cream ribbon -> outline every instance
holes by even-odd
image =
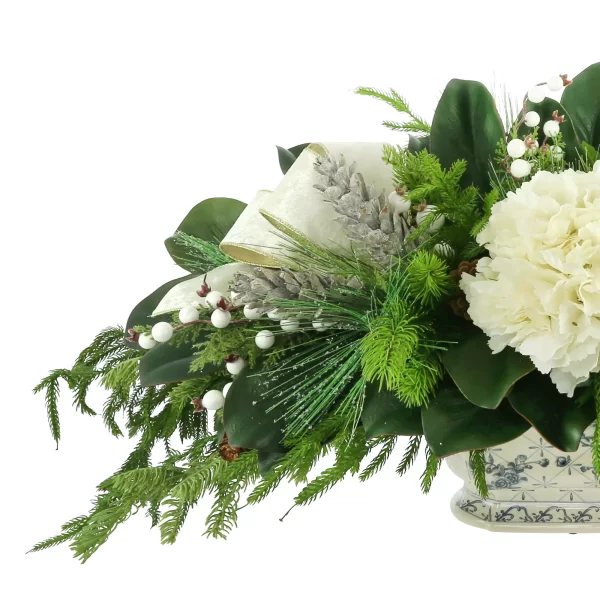
[[[198,291],[206,278],[206,284],[226,295],[233,284],[235,272],[252,272],[252,266],[280,267],[286,261],[281,250],[282,241],[275,228],[265,217],[284,224],[289,228],[305,236],[317,244],[328,248],[349,249],[350,243],[343,228],[335,219],[338,215],[329,203],[323,200],[322,193],[314,188],[315,184],[323,183],[323,178],[315,169],[315,162],[330,153],[335,156],[343,154],[348,166],[356,160],[358,172],[362,174],[366,184],[374,184],[378,191],[393,191],[392,169],[382,161],[382,143],[317,143],[310,145],[302,152],[274,191],[261,190],[246,208],[224,238],[220,246],[223,252],[238,262],[219,267],[206,274],[182,282],[173,287],[160,302],[152,316],[175,312],[188,305],[198,305]]]
[[[349,249],[350,243],[343,228],[335,219],[338,215],[329,203],[323,200],[321,192],[314,188],[314,184],[323,183],[323,178],[314,168],[316,160],[330,153],[336,156],[343,153],[348,165],[356,160],[358,170],[363,176],[366,184],[374,184],[377,190],[391,192],[393,188],[392,169],[382,161],[382,143],[318,143],[309,145],[297,159],[274,191],[260,191],[240,216],[221,243],[222,251],[234,259],[249,264],[272,267],[281,266],[284,260],[280,249],[282,242],[275,229],[262,215],[266,215],[274,220],[285,224],[317,244],[331,248]]]

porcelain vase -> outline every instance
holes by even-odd
[[[595,426],[591,425],[584,433],[579,449],[575,452],[568,453],[558,450],[548,443],[533,429],[511,442],[486,450],[485,455],[487,484],[489,489],[489,498],[483,499],[478,493],[474,484],[467,453],[457,454],[446,459],[452,471],[464,481],[464,487],[452,498],[452,511],[458,519],[470,525],[495,531],[532,532],[565,532],[569,533],[600,532],[600,484],[592,463],[591,444]]]

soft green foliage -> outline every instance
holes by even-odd
[[[172,239],[175,243],[186,250],[185,256],[182,260],[182,266],[191,272],[206,273],[217,267],[233,262],[234,261],[221,251],[218,244],[211,241],[207,241],[181,231],[177,231]]]
[[[436,207],[423,221],[416,231],[410,236],[408,240],[419,240],[422,248],[431,248],[435,243],[446,242],[457,252],[457,259],[461,259],[463,254],[472,242],[472,231],[484,216],[481,206],[480,194],[476,187],[470,186],[465,187],[460,184],[467,167],[465,160],[457,160],[448,170],[442,167],[438,158],[426,150],[414,154],[405,148],[386,145],[384,149],[383,160],[393,168],[394,182],[397,187],[405,187],[409,190],[405,197],[410,200],[415,210],[420,204],[432,205]],[[427,230],[441,214],[446,218],[446,225],[432,237],[427,234]]]
[[[399,476],[403,476],[410,468],[414,463],[417,457],[421,444],[422,436],[412,436],[409,440],[402,459],[397,468],[396,472]]]
[[[96,412],[86,403],[87,393],[91,384],[97,379],[105,376],[123,361],[136,360],[140,353],[126,347],[123,343],[123,329],[118,327],[104,329],[96,336],[91,344],[80,353],[72,369],[55,369],[34,388],[34,394],[44,392],[49,423],[52,435],[58,445],[60,438],[60,423],[58,409],[58,403],[60,392],[60,380],[66,382],[69,388],[73,392],[74,404],[82,413],[93,416]]]
[[[593,440],[591,445],[593,465],[596,475],[596,477],[600,479],[600,376],[596,374],[592,378],[592,386],[594,397],[594,401],[596,413],[596,423]]]
[[[359,472],[361,463],[369,450],[362,429],[358,429],[354,432],[345,431],[334,440],[333,444],[336,454],[336,459],[332,467],[326,469],[302,489],[296,497],[296,504],[304,505],[309,504],[319,498],[345,477],[349,473],[353,475]]]
[[[369,317],[369,333],[362,339],[361,346],[363,375],[367,381],[376,383],[380,388],[397,392],[401,400],[410,406],[424,405],[442,374],[441,363],[437,355],[443,348],[440,342],[434,343],[433,319],[435,318],[434,301],[438,302],[450,289],[448,275],[437,268],[444,262],[426,253],[416,255],[413,269],[411,270],[412,259],[408,263],[408,267],[401,263],[389,272],[385,287],[386,295],[380,308]],[[429,290],[418,293],[415,279],[422,281],[429,276]],[[433,273],[428,267],[435,266]]]
[[[432,484],[439,471],[441,464],[441,459],[437,458],[428,445],[426,448],[426,466],[421,478],[421,489],[426,495],[431,489]]]
[[[434,307],[453,290],[453,285],[450,279],[446,262],[441,258],[431,252],[423,250],[417,250],[410,258],[406,268],[410,295],[422,305],[427,308]]]
[[[489,492],[486,479],[485,451],[483,450],[476,449],[470,451],[470,465],[473,477],[473,481],[480,496],[485,499],[489,497]]]
[[[394,449],[397,442],[397,436],[391,435],[387,436],[382,436],[373,440],[369,440],[369,449],[380,448],[378,453],[361,473],[359,477],[360,481],[366,481],[381,470],[390,457]]]
[[[375,98],[384,102],[391,106],[409,120],[402,123],[391,121],[383,121],[383,125],[391,130],[413,133],[428,133],[430,130],[430,125],[412,111],[407,102],[398,92],[392,89],[388,92],[369,87],[361,87],[356,90],[356,94]]]
[[[222,366],[224,358],[233,353],[242,356],[247,360],[251,367],[255,366],[258,360],[264,358],[264,352],[257,348],[254,340],[256,333],[259,329],[252,325],[241,326],[232,326],[221,329],[211,328],[205,340],[197,344],[196,349],[197,358],[192,362],[191,371],[201,371],[207,364],[214,364]]]

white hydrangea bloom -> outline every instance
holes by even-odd
[[[558,174],[539,172],[519,189],[494,206],[489,223],[476,239],[489,250],[490,257],[479,260],[476,276],[465,274],[460,284],[470,305],[469,314],[475,323],[490,337],[489,344],[495,353],[509,346],[530,357],[538,370],[549,373],[560,392],[572,396],[576,385],[588,379],[590,373],[600,371],[600,160],[589,174],[570,170]]]

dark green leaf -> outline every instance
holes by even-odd
[[[192,274],[167,282],[145,298],[140,302],[136,306],[131,313],[127,321],[126,331],[135,326],[153,325],[158,322],[165,320],[165,316],[152,317],[150,316],[167,293],[172,288],[179,283],[191,278]],[[125,341],[129,347],[139,349],[139,344]]]
[[[488,173],[490,169],[490,161],[494,156],[497,145],[504,135],[504,129],[493,98],[485,86],[479,82],[454,79],[449,82],[441,98],[435,113],[431,128],[430,143],[431,152],[437,156],[444,168],[449,168],[456,160],[463,159],[467,161],[467,169],[461,183],[466,186],[472,184],[485,193],[490,189],[490,182]]]
[[[534,366],[529,358],[516,352],[513,348],[508,348],[497,354],[493,354],[487,343],[488,337],[478,329],[474,334],[453,346],[444,354],[444,365],[458,388],[470,402],[482,408],[493,409],[498,406],[511,388],[518,380],[534,370]]]
[[[277,147],[278,154],[280,167],[283,173],[286,174],[300,154],[309,144],[307,143],[305,144],[301,144],[288,149],[278,146]]]
[[[202,371],[189,372],[190,366],[195,357],[193,345],[199,343],[199,338],[192,343],[188,343],[177,346],[167,343],[159,344],[144,354],[140,362],[139,369],[141,385],[145,387],[188,380],[197,378],[204,374],[218,371],[220,366],[208,363]]]
[[[247,205],[239,200],[228,198],[209,198],[198,204],[191,210],[176,230],[193,236],[202,240],[219,244],[238,218]],[[165,240],[165,245],[169,253],[176,263],[187,270],[186,264],[190,258],[187,249],[176,242],[172,235]]]
[[[280,452],[271,452],[258,450],[258,462],[260,475],[264,477],[275,464],[287,454]]]
[[[422,409],[423,428],[427,442],[436,456],[440,458],[464,451],[487,448],[513,440],[527,431],[531,425],[512,408],[509,402],[505,401],[495,410],[483,409],[471,403],[455,388],[442,388],[428,407]]]
[[[596,149],[600,146],[600,63],[594,63],[574,78],[571,84],[565,88],[561,101],[567,118],[571,120],[578,143],[586,142]]]
[[[528,101],[526,107],[527,111],[534,111],[540,114],[541,119],[538,131],[538,136],[537,141],[541,146],[545,138],[543,131],[543,124],[552,119],[553,112],[557,110],[559,115],[563,115],[565,111],[561,105],[555,100],[550,98],[546,98],[540,103],[532,103]],[[566,147],[566,154],[567,160],[573,160],[576,158],[577,144],[572,122],[568,117],[560,126],[560,130]],[[517,133],[520,138],[532,133],[533,129],[522,124]],[[519,121],[522,116],[522,110],[518,117]]]
[[[595,405],[591,397],[586,399],[585,395],[591,392],[590,388],[577,388],[575,398],[569,398],[565,395],[560,393],[549,377],[536,371],[518,383],[510,394],[509,399],[514,409],[526,419],[538,431],[541,436],[558,449],[565,452],[574,452],[578,449],[583,432],[596,419]]]
[[[417,136],[409,135],[408,149],[411,153],[415,154],[420,152],[423,150],[430,150],[430,136]]]
[[[282,417],[284,410],[283,406],[273,407],[277,401],[270,392],[270,388],[280,384],[275,382],[270,374],[261,372],[259,368],[253,370],[247,367],[235,378],[228,392],[224,410],[224,418],[225,431],[232,446],[236,446],[272,452],[283,452],[283,447],[281,443],[283,422]]]
[[[392,392],[385,390],[379,391],[377,386],[373,384],[368,384],[361,418],[364,428],[366,437],[370,438],[381,435],[403,435],[408,436],[423,434],[420,408],[409,408]]]

